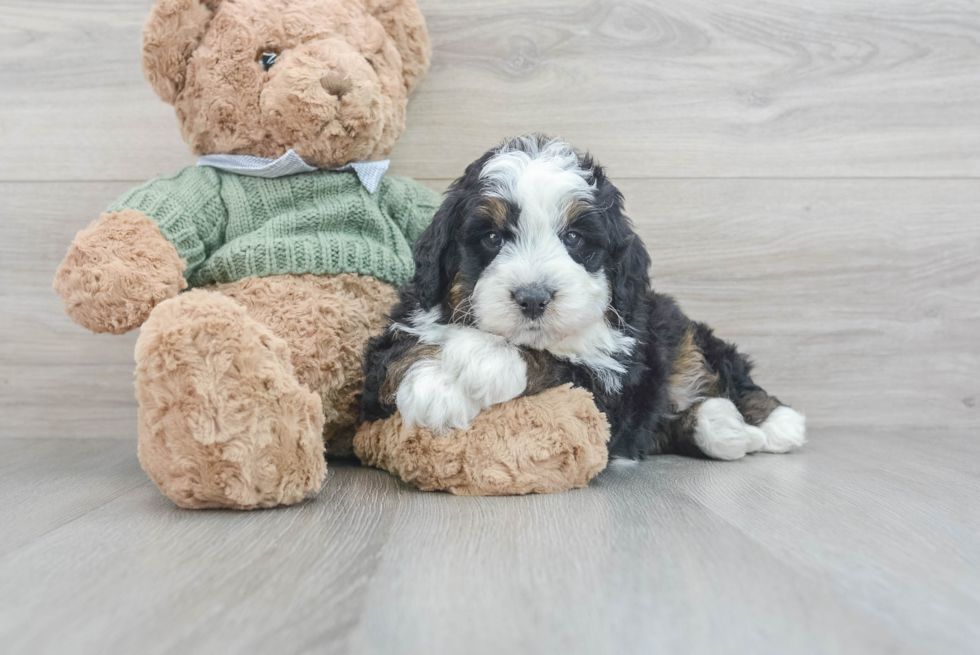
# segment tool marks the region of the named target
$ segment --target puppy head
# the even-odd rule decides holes
[[[649,285],[647,270],[650,260],[624,212],[621,194],[588,155],[581,155],[564,141],[533,135],[514,138],[477,159],[450,188],[443,204],[415,247],[416,273],[414,282],[424,309],[440,306],[453,321],[468,322],[483,330],[503,336],[512,343],[543,350],[605,324],[628,333]]]

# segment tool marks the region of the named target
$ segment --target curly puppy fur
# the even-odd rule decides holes
[[[355,437],[355,451],[364,463],[386,469],[425,491],[442,490],[459,495],[502,495],[559,492],[584,486],[607,465],[606,445],[610,428],[587,391],[566,385],[548,390],[532,398],[524,397],[491,407],[478,415],[469,429],[444,437],[436,436],[428,429],[405,425],[398,414],[386,420],[363,424]]]
[[[384,334],[368,343],[362,413],[366,420],[382,420],[394,415],[436,433],[461,430],[498,403],[569,383],[592,392],[598,407],[610,420],[609,456],[629,459],[667,452],[734,460],[754,452],[786,452],[805,443],[805,418],[759,387],[751,377],[752,362],[733,345],[716,337],[709,326],[686,317],[672,298],[652,290],[648,272],[650,258],[624,210],[623,197],[596,161],[560,139],[529,135],[515,138],[483,154],[451,185],[433,221],[414,245],[416,272],[411,285],[402,290]]]
[[[176,295],[188,286],[183,275],[185,263],[179,256],[174,246],[162,236],[155,222],[139,211],[128,211],[106,213],[77,234],[65,258],[57,270],[53,287],[63,300],[66,313],[78,324],[96,333],[122,334],[140,326],[157,304]]]
[[[291,362],[289,347],[267,327],[248,316],[244,307],[233,300],[213,292],[195,290],[157,305],[142,329],[136,348],[136,393],[140,406],[138,416],[138,455],[143,468],[165,494],[183,508],[227,507],[249,509],[295,503],[321,487],[326,473],[322,437],[324,418],[319,397],[297,381]]]
[[[431,49],[424,18],[413,0],[157,0],[144,30],[143,71],[160,98],[174,106],[185,140],[196,154],[228,153],[277,158],[291,148],[309,164],[334,168],[352,161],[385,159],[404,127],[407,95],[429,66]],[[274,64],[267,68],[260,60],[266,52],[277,55]]]
[[[329,457],[344,457],[352,455],[352,443],[363,381],[362,359],[367,340],[383,331],[386,314],[398,296],[392,287],[372,277],[348,274],[329,277],[306,275],[288,275],[246,279],[213,288],[240,303],[250,317],[261,323],[288,344],[292,366],[299,384],[320,395],[325,415],[323,435]]]

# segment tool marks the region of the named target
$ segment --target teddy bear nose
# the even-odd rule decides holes
[[[352,86],[351,80],[344,74],[335,72],[331,72],[321,77],[320,82],[324,89],[330,94],[339,98],[351,90]]]

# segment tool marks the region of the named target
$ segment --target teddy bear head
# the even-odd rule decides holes
[[[156,0],[144,31],[143,70],[158,96],[175,107],[183,136],[195,154],[242,154],[275,159],[292,149],[309,164],[326,168],[385,158],[404,129],[407,95],[427,69],[431,52],[425,22],[414,0]]]

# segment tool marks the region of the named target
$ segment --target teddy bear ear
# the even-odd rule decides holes
[[[197,47],[220,0],[156,0],[143,30],[142,62],[144,74],[159,97],[167,103],[172,104],[184,86],[189,57]]]
[[[381,24],[394,41],[403,63],[403,73],[406,89],[411,91],[429,67],[431,55],[431,46],[424,18],[415,0],[367,0],[368,10]]]

